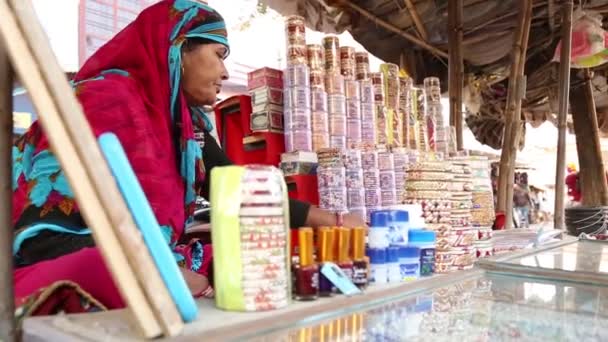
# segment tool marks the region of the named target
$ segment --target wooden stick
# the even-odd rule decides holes
[[[12,220],[12,152],[13,118],[12,92],[13,88],[13,73],[5,47],[0,38],[0,182],[1,186],[0,191],[1,195],[0,206],[0,236],[0,341],[12,342],[16,340],[16,331],[14,315],[15,311],[14,304],[12,243],[13,239]]]
[[[423,22],[420,17],[412,0],[404,0],[404,2],[414,22],[418,32],[420,35],[423,41],[427,42],[428,40],[428,32],[427,32]]]
[[[548,0],[547,4],[548,20],[549,25],[551,32],[554,32],[556,29],[554,14],[555,12],[555,5],[554,0]],[[565,21],[562,21],[562,25],[564,25]]]
[[[103,195],[108,194],[107,202],[103,203],[109,215],[111,222],[128,260],[143,291],[166,337],[175,336],[182,331],[184,324],[152,258],[144,241],[117,187],[107,187],[107,177],[101,173],[91,178],[96,184],[98,194]],[[82,113],[69,115],[68,119],[64,118],[73,140],[81,142],[82,138],[87,139],[92,138],[92,149],[99,152],[97,142],[91,132],[87,135],[79,136],[76,127],[88,127],[88,122],[83,114],[77,101],[72,97],[73,101],[66,100],[63,92],[56,90],[66,87],[71,90],[59,68],[56,69],[63,77],[55,76],[52,69],[42,68],[42,73],[48,84],[52,84],[50,91],[55,98],[59,109],[69,113]],[[37,41],[45,37],[41,29],[37,31],[31,23],[37,17],[30,2],[11,0],[24,33],[29,34],[32,41]],[[46,61],[46,66],[53,58],[52,51],[48,45],[35,44],[31,46],[35,58]],[[88,166],[93,169],[98,168],[99,162],[96,157],[101,157],[103,165],[107,165],[100,152]],[[92,151],[84,147],[80,153],[86,158],[93,155]],[[75,103],[80,112],[74,112],[72,108]],[[76,126],[75,122],[79,120],[84,121]],[[43,46],[49,47],[48,51],[44,51]],[[75,183],[68,176],[71,184]],[[117,200],[110,197],[117,196]],[[99,176],[103,178],[95,178]]]
[[[456,128],[457,151],[463,150],[463,124],[462,109],[463,79],[464,75],[462,50],[463,40],[463,29],[462,25],[463,11],[463,0],[453,0],[448,2],[448,14],[449,50],[449,83],[450,113],[450,125]]]
[[[514,173],[519,135],[521,131],[521,105],[522,97],[525,92],[523,88],[523,79],[525,62],[532,15],[532,0],[522,0],[521,3],[518,28],[515,37],[513,49],[511,70],[507,100],[507,107],[505,111],[505,128],[501,156],[499,176],[498,195],[498,210],[504,212],[505,216],[505,229],[510,229],[512,225],[513,195],[513,191]]]
[[[393,32],[401,36],[407,40],[423,48],[436,55],[444,58],[448,58],[448,54],[445,52],[421,40],[403,30],[400,29],[388,22],[379,18],[370,12],[348,0],[337,0],[336,2],[347,6],[359,13],[371,21],[383,27],[388,30]]]
[[[0,33],[6,42],[13,66],[30,94],[51,145],[73,189],[84,217],[92,230],[96,243],[108,266],[144,337],[150,338],[159,336],[162,331],[145,296],[132,268],[121,246],[114,229],[126,231],[130,222],[128,212],[115,183],[106,181],[112,177],[93,135],[75,98],[61,71],[35,16],[21,14],[19,19],[13,11],[26,2],[22,0],[10,2],[15,7],[10,8],[6,0],[1,0],[0,5]],[[28,28],[29,38],[19,29],[18,20],[25,21]],[[38,52],[45,57],[36,58],[28,45],[28,39]],[[51,90],[59,93],[55,97]],[[62,104],[64,108],[59,108],[58,103]],[[46,71],[47,80],[42,71]]]
[[[585,72],[585,83],[579,87],[572,87],[571,92],[570,101],[577,146],[578,158],[580,167],[579,178],[581,186],[582,202],[583,206],[604,206],[608,205],[608,189],[599,137],[599,133],[596,110],[593,95],[593,87],[591,83],[591,76],[588,68]]]
[[[566,136],[570,81],[570,69],[571,59],[573,2],[571,0],[562,3],[562,38],[560,62],[558,127],[558,145],[556,166],[555,195],[554,220],[554,229],[565,229],[564,214],[565,190],[565,172],[566,150]]]

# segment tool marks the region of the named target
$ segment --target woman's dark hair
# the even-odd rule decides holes
[[[198,38],[194,37],[196,38],[189,38],[184,42],[182,46],[182,50],[185,52],[190,52],[195,50],[202,45],[214,43],[214,42],[208,39],[204,38]]]

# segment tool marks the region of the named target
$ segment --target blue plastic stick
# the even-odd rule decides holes
[[[136,177],[119,140],[114,133],[104,133],[98,139],[99,144],[136,224],[141,232],[145,243],[167,288],[170,295],[174,301],[181,316],[185,322],[190,322],[196,319],[198,314],[198,308],[180,271],[173,255],[162,234],[161,229],[146,197]]]

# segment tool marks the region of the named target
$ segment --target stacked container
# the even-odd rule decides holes
[[[211,186],[212,209],[211,220],[213,222],[212,235],[214,243],[214,258],[216,301],[217,307],[229,311],[262,311],[283,308],[289,304],[291,296],[291,283],[289,253],[289,225],[287,189],[281,172],[274,167],[264,166],[227,166],[214,168],[211,173],[211,184],[231,184],[227,187]],[[226,272],[220,270],[231,270]]]
[[[374,98],[374,88],[371,79],[367,79],[365,80],[357,81],[359,84],[361,96],[361,141],[363,145],[370,147],[374,147],[377,141],[376,126],[376,118]]]
[[[349,148],[357,148],[361,145],[362,139],[362,134],[361,130],[362,126],[361,115],[361,93],[359,84],[356,80],[345,80],[346,108],[347,125],[346,136],[346,143]]]
[[[345,168],[341,150],[335,149],[325,149],[317,152],[319,165],[317,171],[319,198],[319,208],[329,211],[343,213],[347,211],[346,169]]]
[[[289,16],[286,21],[287,67],[284,73],[284,110],[285,132],[285,144],[286,152],[299,151],[312,151],[311,118],[311,104],[310,71],[308,66],[307,49],[305,35],[306,32],[304,22],[304,18],[299,16]]]
[[[468,269],[472,268],[475,257],[474,243],[477,238],[477,230],[471,226],[471,212],[472,200],[471,191],[471,172],[468,162],[468,157],[455,157],[451,159],[452,165],[452,178],[449,189],[451,193],[451,210],[450,225],[441,226],[436,229],[437,237],[437,256],[436,271],[439,273],[445,273]]]
[[[330,147],[329,140],[329,123],[327,101],[327,93],[325,90],[325,51],[322,45],[310,44],[307,47],[308,65],[310,69],[310,80],[312,103],[311,102],[312,116],[312,149],[316,151]]]
[[[378,153],[378,163],[381,197],[381,206],[384,208],[392,207],[398,203],[396,188],[394,158],[393,154],[387,150],[380,150]]]
[[[428,77],[424,79],[424,88],[426,93],[427,115],[427,126],[430,149],[436,152],[446,153],[448,149],[449,131],[446,127],[443,117],[441,101],[441,90],[439,77]]]
[[[273,131],[282,132],[284,128],[283,113],[283,75],[282,71],[269,68],[263,68],[254,71],[248,74],[248,90],[251,97],[252,106],[252,110],[250,118],[250,129],[254,132],[264,132]]]
[[[374,93],[374,108],[376,119],[376,143],[379,145],[387,145],[389,134],[389,125],[387,115],[385,108],[385,86],[383,73],[379,72],[374,72],[369,74],[372,82]]]
[[[415,149],[415,130],[413,125],[415,124],[415,118],[412,117],[412,109],[411,90],[413,86],[413,80],[406,76],[399,78],[400,89],[399,96],[399,110],[403,119],[402,125],[403,127],[403,146],[410,149]]]
[[[396,64],[386,63],[379,66],[383,76],[384,86],[384,100],[387,125],[387,146],[403,146],[403,118],[399,110],[400,104],[400,91],[399,68]]]
[[[370,217],[369,216],[372,211],[377,211],[382,209],[381,205],[380,175],[378,167],[378,151],[372,148],[368,149],[364,149],[362,152],[363,186],[364,184],[365,200],[365,204],[367,212],[367,221],[369,222]]]
[[[369,78],[370,71],[369,54],[366,52],[355,52],[356,70],[355,74],[356,80],[365,80]]]
[[[344,156],[344,163],[346,170],[347,207],[349,212],[360,216],[364,221],[366,218],[365,195],[362,166],[362,152],[358,149],[350,149],[345,151]]]
[[[415,130],[415,143],[416,149],[420,152],[429,152],[429,143],[427,126],[426,97],[425,90],[421,88],[413,87],[411,89],[412,111],[413,111],[412,116],[414,117],[414,121],[413,125]]]
[[[395,180],[395,186],[397,198],[397,202],[401,203],[405,191],[406,175],[406,171],[409,164],[409,157],[408,152],[406,148],[401,147],[401,148],[392,148],[394,162]]]
[[[495,219],[495,214],[492,187],[490,173],[490,165],[487,158],[479,156],[473,157],[469,157],[472,174],[472,217],[471,222],[473,227],[477,229],[478,238],[475,244],[476,252],[478,257],[485,257],[493,255],[493,235],[492,226]]]
[[[310,76],[307,64],[289,65],[284,73],[284,84],[285,82],[284,95],[285,145],[286,152],[299,151],[312,151],[311,120],[311,99]]]

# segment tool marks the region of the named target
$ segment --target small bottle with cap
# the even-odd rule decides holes
[[[352,238],[351,240],[352,244],[351,248],[352,252],[353,268],[353,274],[352,279],[354,284],[361,289],[364,289],[368,284],[368,278],[369,274],[368,269],[368,263],[365,258],[366,255],[365,250],[365,238],[366,228],[362,227],[357,227],[352,229]]]
[[[399,265],[399,247],[392,246],[387,249],[387,257],[388,279],[388,283],[398,283],[402,281],[401,273]]]
[[[328,279],[320,272],[325,263],[334,261],[334,229],[327,227],[321,227],[318,231],[318,239],[317,256],[319,267],[319,296],[326,297],[332,296],[334,291],[334,287],[330,280]]]
[[[310,228],[301,228],[298,230],[299,250],[299,263],[294,266],[294,299],[303,301],[317,299],[319,292],[318,284],[319,270],[318,265],[314,262],[313,253],[313,230]]]
[[[338,234],[336,239],[337,243],[337,252],[336,250],[337,258],[337,264],[348,278],[351,281],[353,277],[353,262],[349,256],[350,244],[350,237],[351,233],[349,228],[341,227],[337,229]]]
[[[370,248],[369,251],[370,255],[371,273],[372,283],[377,284],[384,284],[388,282],[388,269],[386,261],[387,261],[387,248]]]

